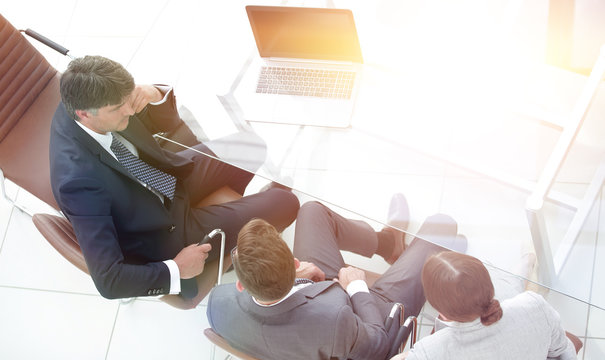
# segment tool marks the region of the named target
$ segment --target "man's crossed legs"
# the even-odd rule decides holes
[[[318,202],[308,202],[301,207],[297,216],[293,254],[299,260],[313,263],[325,273],[326,279],[337,278],[339,270],[346,265],[339,250],[346,250],[367,257],[374,255],[378,249],[380,232],[375,232],[370,225],[362,221],[346,219]],[[369,289],[385,317],[385,320],[394,302],[404,304],[405,316],[418,315],[425,301],[421,280],[422,267],[428,257],[446,249],[466,251],[466,239],[457,233],[457,224],[449,215],[437,214],[428,217],[409,246],[377,281]],[[394,326],[389,335],[393,339],[397,330]],[[400,219],[406,222],[410,219]],[[401,196],[402,201],[406,200]]]

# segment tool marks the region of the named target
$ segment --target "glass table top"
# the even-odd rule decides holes
[[[468,24],[446,32],[433,29],[432,24],[449,20],[445,16],[424,14],[421,5],[413,16],[393,2],[329,1],[328,5],[349,7],[354,14],[365,62],[361,85],[349,127],[343,128],[290,125],[246,119],[246,107],[250,83],[256,77],[259,58],[242,1],[216,9],[223,22],[210,28],[201,23],[187,24],[190,44],[181,60],[175,88],[183,116],[199,139],[218,143],[216,153],[225,161],[256,172],[259,179],[278,182],[293,188],[302,199],[317,199],[383,225],[390,195],[403,192],[410,203],[412,221],[407,231],[414,233],[426,217],[437,212],[453,216],[469,243],[468,253],[507,273],[516,274],[516,265],[526,253],[535,252],[538,256],[538,268],[529,278],[535,283],[605,309],[605,295],[594,291],[596,275],[603,264],[602,197],[601,190],[604,153],[602,116],[605,109],[605,94],[598,84],[593,92],[593,101],[579,125],[575,121],[591,78],[545,65],[530,48],[535,38],[519,36],[519,26],[505,29],[507,17],[484,9],[466,16]],[[546,180],[549,186],[537,209],[528,201]],[[193,39],[211,31],[222,34],[203,43]],[[285,5],[325,6],[325,2],[289,2]],[[217,67],[199,66],[201,56],[216,58],[209,61]],[[547,176],[554,163],[557,171]],[[254,162],[263,158],[261,167]],[[568,234],[575,226],[577,233]]]

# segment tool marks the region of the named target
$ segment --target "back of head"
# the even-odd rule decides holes
[[[264,220],[254,218],[239,231],[237,243],[237,252],[233,263],[239,280],[249,293],[257,299],[263,301],[271,301],[278,300],[288,294],[294,283],[296,270],[292,253],[275,228]]]
[[[135,87],[134,80],[130,73],[120,64],[112,60],[99,56],[86,56],[72,60],[66,71],[62,74],[60,84],[60,89],[62,100],[69,114],[76,120],[75,110],[94,110],[109,105],[116,105],[121,103],[125,97],[129,95]]]
[[[489,325],[499,320],[502,316],[502,310],[498,301],[494,297],[494,288],[487,270],[479,260],[471,256],[451,251],[444,251],[429,258],[423,267],[422,280],[426,298],[435,309],[450,320],[461,322],[471,321],[479,317],[484,325]]]

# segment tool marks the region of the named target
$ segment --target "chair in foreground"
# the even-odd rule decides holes
[[[204,330],[204,334],[212,343],[212,344],[226,351],[229,355],[225,359],[225,360],[229,359],[233,359],[233,355],[234,356],[242,360],[260,360],[250,356],[234,348],[222,337],[218,334],[211,328],[207,328]],[[214,354],[214,348],[213,350],[213,356]]]

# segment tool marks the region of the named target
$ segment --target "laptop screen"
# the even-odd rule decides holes
[[[345,9],[263,6],[247,6],[246,9],[259,52],[261,57],[295,58],[337,61],[363,62],[361,51],[352,12]]]

